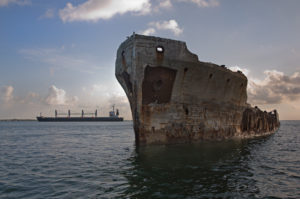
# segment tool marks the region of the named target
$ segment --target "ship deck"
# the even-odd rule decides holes
[[[125,120],[121,117],[37,117],[37,120],[40,122],[94,122],[109,121],[116,122]]]

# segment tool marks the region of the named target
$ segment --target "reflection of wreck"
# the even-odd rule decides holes
[[[239,71],[233,72],[225,67],[210,63],[200,62],[197,56],[189,52],[184,42],[154,37],[145,36],[134,34],[120,45],[117,53],[116,66],[116,76],[126,93],[131,106],[132,113],[136,138],[137,143],[159,143],[182,142],[200,140],[218,140],[235,137],[250,137],[264,135],[272,133],[279,127],[279,119],[276,110],[270,113],[264,112],[257,108],[252,108],[247,102],[247,77]]]

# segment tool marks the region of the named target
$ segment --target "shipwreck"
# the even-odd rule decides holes
[[[257,107],[253,107],[247,103],[247,77],[240,71],[234,72],[221,65],[199,61],[198,56],[192,53],[188,50],[185,42],[156,37],[134,34],[125,40],[120,46],[117,52],[115,74],[117,79],[123,88],[129,100],[131,108],[136,141],[139,144],[186,142],[205,140],[220,140],[239,137],[246,138],[271,134],[275,132],[280,126],[279,117],[276,110],[270,112],[262,111]]]

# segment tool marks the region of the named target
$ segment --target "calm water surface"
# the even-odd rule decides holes
[[[257,139],[183,145],[151,146],[139,148],[135,147],[133,130],[131,122],[115,123],[49,123],[27,122],[0,122],[0,198],[120,198],[300,198],[300,121],[282,121],[280,130],[275,134],[268,137]]]

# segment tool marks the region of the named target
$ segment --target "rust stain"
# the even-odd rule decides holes
[[[163,103],[168,103],[170,100],[172,92],[173,85],[176,75],[176,70],[164,67],[158,66],[160,67],[153,67],[147,66],[144,73],[144,79],[142,85],[142,104],[145,105],[152,103],[162,104]]]
[[[161,65],[164,59],[164,53],[162,52],[157,52],[156,50],[156,56],[157,64]]]
[[[251,135],[260,135],[277,130],[280,124],[277,112],[271,113],[264,112],[256,109],[247,104],[247,97],[246,93],[247,79],[245,76],[236,74],[220,66],[210,63],[199,62],[196,56],[187,51],[185,43],[177,41],[167,40],[160,38],[141,36],[134,34],[129,40],[124,43],[118,51],[117,64],[116,76],[123,87],[129,99],[132,111],[134,127],[137,143],[149,144],[154,143],[183,142],[189,142],[197,140],[220,140],[232,137],[251,137]],[[129,74],[126,67],[132,67]],[[156,45],[163,44],[164,46]]]

